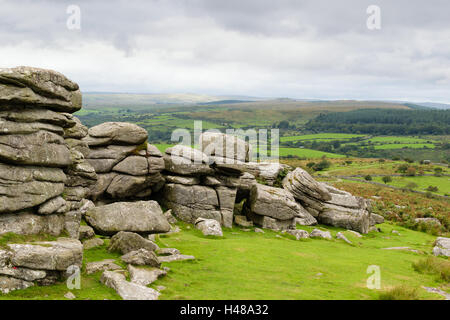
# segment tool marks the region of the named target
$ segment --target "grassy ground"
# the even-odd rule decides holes
[[[313,140],[328,141],[341,140],[345,140],[358,137],[363,137],[366,135],[359,134],[355,134],[335,133],[321,133],[317,134],[302,135],[296,136],[290,136],[280,137],[280,142],[296,141],[305,140]]]
[[[157,242],[162,247],[177,247],[182,253],[194,255],[197,260],[166,263],[162,264],[171,268],[167,276],[152,284],[153,289],[160,285],[165,286],[160,299],[377,299],[386,290],[405,285],[409,288],[417,289],[419,299],[442,299],[439,295],[426,292],[420,286],[441,287],[448,291],[443,281],[434,275],[415,271],[413,264],[428,256],[431,250],[435,237],[427,234],[388,224],[381,225],[382,233],[372,233],[358,239],[350,233],[338,228],[325,227],[334,235],[339,231],[344,231],[346,235],[354,244],[350,245],[340,240],[328,240],[310,239],[297,241],[288,235],[266,230],[264,234],[247,231],[239,228],[225,229],[223,238],[206,237],[191,226],[179,222],[182,232],[173,234],[159,236]],[[89,276],[83,272],[80,290],[71,290],[79,300],[88,300],[119,299],[116,293],[99,282],[100,272]],[[69,291],[63,282],[57,285],[45,287],[34,287],[4,295],[0,295],[0,299],[66,299],[62,296]],[[85,251],[84,263],[106,259],[115,259],[119,263],[118,254],[108,252],[105,246]],[[381,276],[381,290],[373,290],[366,288],[366,282],[369,276],[366,269],[371,265],[380,266]],[[406,246],[422,251],[422,255],[413,252],[381,249],[395,246]],[[400,235],[391,234],[392,229],[399,231]],[[311,232],[314,227],[300,227]]]
[[[325,152],[310,149],[302,148],[290,148],[280,147],[279,150],[279,157],[296,156],[302,158],[311,159],[322,158],[324,155],[328,158],[344,158],[345,156],[343,155]]]
[[[439,177],[429,176],[422,176],[406,177],[392,177],[392,181],[387,184],[398,187],[407,187],[409,183],[413,183],[417,185],[417,187],[412,189],[426,192],[429,186],[433,186],[438,187],[438,191],[432,193],[444,195],[450,195],[450,177],[446,176]],[[372,181],[383,183],[382,177],[374,177]]]
[[[426,234],[384,224],[381,228],[384,232],[370,234],[361,239],[355,238],[349,233],[345,234],[356,244],[352,245],[336,240],[309,240],[297,241],[288,236],[277,237],[275,232],[267,231],[263,234],[243,231],[239,229],[226,230],[223,239],[204,238],[197,230],[188,230],[183,226],[183,232],[160,238],[160,245],[179,248],[184,254],[191,254],[197,257],[197,261],[170,263],[171,271],[168,276],[159,280],[155,284],[167,287],[160,299],[378,299],[381,290],[370,290],[366,288],[366,281],[369,276],[366,272],[368,265],[380,265],[382,291],[403,284],[416,288],[423,286],[438,286],[442,284],[432,276],[415,272],[412,263],[423,256],[415,253],[390,250],[382,250],[382,248],[396,246],[407,246],[429,253],[435,238]],[[440,298],[421,289],[419,295],[421,299]],[[400,231],[400,237],[390,233],[392,229]],[[341,229],[334,228],[330,228],[333,235]],[[312,230],[311,226],[302,228]]]

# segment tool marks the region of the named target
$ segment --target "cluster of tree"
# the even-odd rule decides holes
[[[434,135],[441,134],[443,135],[450,134],[450,110],[414,110],[392,109],[360,109],[347,112],[335,112],[326,114],[322,114],[311,120],[306,125],[306,129],[311,131],[322,132],[362,133],[366,134],[383,135],[410,135],[427,134]]]

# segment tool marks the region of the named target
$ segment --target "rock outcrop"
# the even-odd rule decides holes
[[[164,162],[162,155],[156,147],[147,143],[148,134],[146,130],[134,124],[117,122],[107,122],[89,129],[88,134],[82,141],[89,145],[90,151],[87,160],[94,169],[98,177],[97,183],[91,189],[91,196],[94,201],[102,201],[111,202],[116,201],[148,198],[152,192],[158,191],[164,184],[164,180],[160,172],[164,169]]]
[[[315,181],[305,170],[298,168],[286,175],[283,181],[283,185],[285,189],[292,193],[296,200],[314,217],[321,223],[338,227],[349,229],[363,233],[367,233],[371,224],[370,221],[370,205],[369,201],[359,197],[356,197],[347,192],[335,188],[326,184]]]
[[[88,223],[95,229],[97,233],[107,235],[113,235],[121,231],[135,232],[144,234],[157,233],[162,233],[170,231],[170,226],[159,205],[156,201],[151,200],[149,201],[125,202],[116,202],[108,205],[98,206],[87,211],[85,217]]]
[[[87,168],[82,161],[83,156],[75,152],[66,142],[66,138],[82,131],[80,122],[71,114],[81,108],[81,95],[78,85],[56,71],[26,67],[20,67],[9,69],[0,69],[0,234],[11,232],[19,234],[29,234],[48,233],[59,236],[65,229],[72,237],[77,238],[77,222],[79,215],[75,212],[68,214],[71,210],[67,202],[73,193],[67,187],[77,184],[74,180],[83,175],[95,180],[95,173],[92,168]]]

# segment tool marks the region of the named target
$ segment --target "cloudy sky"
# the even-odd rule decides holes
[[[155,93],[200,93],[204,94],[331,99],[388,99],[420,101],[450,102],[450,2],[446,0],[368,0],[277,0],[160,0],[148,1],[132,0],[122,1],[0,0],[0,67],[27,65],[53,69],[62,72],[78,83],[84,92],[93,91]],[[381,10],[381,30],[368,30],[366,22],[369,16],[366,10],[369,5],[378,5]],[[66,12],[69,5],[78,5],[81,13],[81,30],[67,28],[67,20],[72,16]]]

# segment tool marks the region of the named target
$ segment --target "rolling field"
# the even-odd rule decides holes
[[[292,136],[280,137],[280,142],[296,141],[307,140],[328,141],[343,140],[347,140],[352,138],[356,138],[365,137],[366,135],[351,134],[337,133],[320,133],[318,134],[312,134],[306,135]]]
[[[409,177],[403,176],[401,177],[392,177],[392,181],[386,184],[390,185],[403,188],[409,186],[407,185],[413,183],[418,186],[413,188],[415,190],[426,192],[429,186],[433,186],[438,188],[438,191],[432,192],[437,194],[446,195],[450,195],[450,177],[446,176],[441,177],[427,176],[419,176]],[[382,177],[373,177],[373,181],[383,183]]]
[[[315,159],[324,157],[324,156],[328,158],[345,158],[345,155],[343,155],[331,153],[320,151],[310,149],[296,148],[290,148],[280,147],[279,150],[279,156],[281,157],[294,156],[301,158],[310,159]]]

